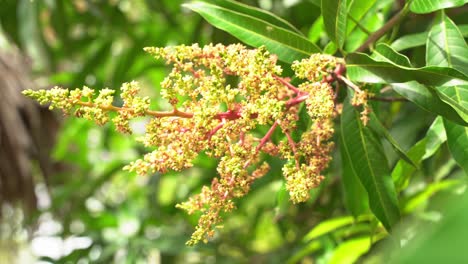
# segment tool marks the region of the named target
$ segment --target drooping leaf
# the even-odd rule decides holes
[[[367,127],[363,125],[360,119],[360,113],[346,100],[344,105],[340,128],[344,143],[342,149],[348,157],[351,162],[351,166],[358,176],[361,182],[368,194],[370,207],[372,211],[383,224],[387,230],[390,230],[395,223],[399,220],[400,215],[396,193],[391,177],[387,159],[384,152],[383,147],[378,137]]]
[[[337,46],[339,49],[343,46],[346,35],[347,8],[346,0],[322,0],[321,6],[323,19],[324,23],[325,29],[329,37]]]
[[[440,115],[448,119],[452,120],[458,124],[463,125],[468,125],[468,120],[462,119],[464,118],[457,113],[450,105],[441,100],[435,88],[424,86],[419,83],[414,81],[403,83],[398,83],[392,84],[392,88],[399,94],[406,98],[426,111],[431,112],[435,114]]]
[[[409,68],[386,62],[377,61],[365,54],[361,53],[351,53],[346,58],[346,66],[348,75],[351,80],[359,82],[376,83],[403,83],[412,81],[416,81],[422,84],[438,86],[449,86],[464,85],[468,84],[468,77],[462,73],[452,68],[431,66],[420,68]]]
[[[450,152],[455,160],[457,161],[458,165],[462,167],[468,176],[468,127],[458,125],[448,120],[444,120],[444,125],[447,135],[447,140]]]
[[[400,38],[396,39],[391,45],[392,48],[397,51],[400,51],[408,49],[425,45],[426,43],[429,32],[420,32],[422,33],[417,33],[405,35]],[[458,25],[458,27],[464,38],[468,37],[468,25]]]
[[[439,10],[447,8],[459,7],[464,5],[464,4],[468,3],[468,0],[415,0],[411,3],[410,8],[410,10],[415,13],[421,14],[430,13]]]
[[[355,218],[363,214],[369,210],[369,204],[368,197],[366,191],[362,185],[350,159],[350,154],[346,153],[346,149],[341,149],[342,173],[341,177],[342,181],[343,189],[343,193],[345,205],[348,210]],[[340,136],[340,146],[343,146],[344,142],[341,133]]]
[[[247,44],[257,47],[264,45],[269,51],[277,55],[280,60],[289,63],[310,56],[310,54],[320,52],[320,49],[306,38],[296,33],[277,26],[263,20],[216,5],[204,2],[196,1],[183,5],[203,16],[209,22],[216,27],[226,31]]]
[[[388,62],[396,64],[405,67],[411,68],[412,66],[410,60],[404,55],[399,53],[391,48],[391,47],[384,43],[379,43],[373,51],[372,56],[373,60]]]

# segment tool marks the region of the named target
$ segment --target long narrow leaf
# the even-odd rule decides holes
[[[412,81],[416,81],[422,84],[440,86],[445,86],[468,85],[468,76],[454,69],[446,67],[440,67],[432,66],[420,68],[409,68],[386,62],[377,61],[365,54],[361,53],[355,53],[347,55],[346,59],[347,64],[346,66],[349,78],[354,81],[372,83],[403,83]]]
[[[450,151],[453,157],[460,167],[462,167],[468,176],[468,127],[461,126],[447,120],[444,120],[444,125],[447,135],[447,140]]]
[[[346,100],[344,106],[340,128],[344,143],[342,149],[346,154],[351,162],[351,166],[358,176],[362,184],[367,191],[371,210],[383,224],[388,231],[393,225],[399,220],[400,215],[396,193],[391,177],[387,159],[380,141],[372,132],[369,128],[363,125],[360,119],[360,113]]]
[[[439,10],[447,8],[459,7],[467,3],[468,3],[468,0],[414,0],[411,5],[410,9],[412,12],[420,14],[429,13]]]
[[[322,0],[321,6],[325,29],[328,35],[333,42],[337,44],[337,47],[341,48],[343,46],[346,35],[347,7],[346,0]]]
[[[433,88],[422,85],[420,83],[413,81],[403,83],[398,83],[392,84],[392,88],[398,93],[412,102],[421,108],[427,111],[435,114],[440,115],[457,123],[464,126],[468,125],[468,120],[466,120],[456,111],[448,104],[443,101],[438,95],[438,92]]]
[[[468,72],[468,46],[456,25],[445,15],[444,11],[440,11],[437,16],[433,25],[430,31],[426,46],[426,61],[427,65],[431,65],[438,64],[452,67],[464,72]],[[447,140],[450,152],[459,165],[468,173],[468,128],[463,126],[458,125],[448,120],[444,120],[444,124],[447,135]],[[439,86],[438,91],[447,97],[441,97],[444,101],[451,105],[461,116],[468,116],[468,87],[466,84],[448,88]]]
[[[399,51],[421,46],[425,45],[426,43],[429,32],[420,32],[422,33],[417,33],[405,35],[400,38],[399,38],[392,43],[391,46],[394,50]],[[464,38],[468,37],[468,25],[458,25],[458,27]]]
[[[302,35],[302,32],[295,27],[287,21],[281,18],[270,12],[266,11],[262,9],[251,6],[234,1],[228,0],[201,0],[201,1],[212,4],[240,13],[262,20],[271,24],[287,30],[293,31],[298,34]]]
[[[347,209],[355,218],[369,211],[369,204],[368,197],[366,191],[362,185],[357,174],[352,165],[352,162],[350,158],[351,154],[347,152],[347,148],[341,147],[342,172],[342,177],[343,193],[345,205]],[[342,134],[340,134],[340,146],[344,146],[344,142]]]
[[[276,26],[263,20],[244,14],[237,12],[215,5],[198,1],[183,5],[187,7],[203,16],[209,22],[216,27],[228,32],[242,41],[252,46],[257,47],[264,45],[271,52],[277,55],[280,60],[289,63],[310,56],[310,54],[320,52],[320,49],[314,44],[304,37],[294,32]]]

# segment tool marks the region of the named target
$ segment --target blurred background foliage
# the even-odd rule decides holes
[[[340,156],[336,155],[321,186],[313,191],[312,198],[306,203],[294,206],[289,203],[281,175],[281,160],[268,158],[273,170],[255,184],[248,196],[238,202],[238,209],[227,217],[222,229],[210,243],[191,247],[184,246],[197,221],[197,216],[189,216],[174,206],[198,191],[216,175],[216,161],[201,155],[195,162],[195,167],[181,173],[155,174],[140,178],[120,170],[124,165],[140,156],[146,150],[131,137],[118,134],[110,126],[98,127],[88,121],[61,117],[61,125],[51,159],[61,164],[52,176],[45,178],[40,169],[33,169],[37,209],[22,207],[20,201],[2,205],[2,219],[0,223],[0,260],[23,263],[33,262],[37,259],[47,263],[295,263],[351,263],[361,256],[368,262],[380,264],[392,242],[385,235],[384,229],[370,216],[354,220],[346,210],[342,189]],[[144,84],[144,93],[158,98],[159,85],[168,70],[163,62],[155,60],[143,52],[143,47],[198,43],[238,43],[234,37],[211,26],[198,15],[181,7],[183,0],[0,0],[0,53],[16,51],[30,58],[31,76],[36,88],[45,88],[57,85],[73,88],[86,85],[96,89],[117,88],[124,82],[137,80]],[[416,172],[401,198],[401,207],[408,218],[402,228],[402,236],[413,237],[420,222],[437,222],[446,203],[430,203],[435,195],[456,193],[465,187],[464,174],[449,155],[447,145],[439,145],[434,148],[435,155],[423,161],[422,169]],[[247,0],[241,2],[269,10],[290,22],[323,49],[328,40],[324,32],[318,0]],[[401,103],[384,104],[373,107],[404,149],[409,149],[426,133],[434,118],[413,105]],[[402,2],[385,0],[372,5],[372,10],[363,15],[361,21],[368,31],[377,30]],[[426,31],[431,22],[432,16],[418,16],[401,26],[399,35]],[[368,33],[353,25],[345,50],[353,50],[365,41]],[[415,66],[424,65],[424,47],[417,47],[407,52]],[[468,24],[464,7],[452,11],[450,17],[459,24]],[[145,119],[132,123],[135,131],[143,134]],[[392,166],[399,160],[386,145]],[[166,107],[156,99],[154,107]]]

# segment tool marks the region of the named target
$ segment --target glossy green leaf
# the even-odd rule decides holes
[[[346,100],[344,105],[340,128],[344,143],[342,149],[348,157],[351,162],[351,166],[358,176],[362,184],[367,191],[369,199],[369,204],[372,211],[383,224],[387,230],[390,230],[395,223],[399,220],[400,215],[396,193],[391,177],[387,159],[381,143],[378,137],[367,127],[363,125],[360,119],[360,113]]]
[[[278,55],[279,59],[288,63],[310,56],[310,54],[320,52],[320,49],[314,44],[304,37],[294,32],[281,28],[266,21],[244,14],[227,9],[220,6],[198,1],[183,5],[198,13],[214,26],[228,32],[242,41],[252,46],[257,47],[264,45],[271,52]]]
[[[342,148],[340,152],[341,153],[342,169],[342,173],[341,177],[342,181],[344,202],[347,209],[355,218],[365,213],[369,210],[369,204],[368,197],[366,191],[362,185],[349,157],[351,155],[344,150],[347,150]],[[340,133],[340,146],[343,146],[344,143],[342,135]]]
[[[468,0],[414,0],[411,4],[410,9],[412,12],[420,14],[430,13],[441,9],[457,7],[463,6],[464,4],[468,3]]]
[[[283,28],[287,30],[296,32],[298,34],[302,35],[302,32],[296,28],[291,24],[287,21],[279,17],[272,13],[265,10],[244,4],[236,1],[228,0],[200,0],[204,2],[210,3],[229,10],[250,16],[257,19],[262,20],[278,27]]]
[[[462,35],[453,21],[448,18],[443,11],[440,10],[429,33],[426,46],[426,61],[427,65],[435,65],[448,67],[452,67],[468,75],[468,47]],[[468,119],[468,85],[458,85],[460,86],[449,87],[440,87],[437,89],[442,100],[452,106],[456,112],[466,120]]]
[[[426,65],[435,65],[445,67],[452,67],[463,73],[468,74],[468,47],[462,35],[454,22],[447,17],[443,11],[437,13],[436,18],[427,38],[426,51]]]
[[[391,46],[394,50],[399,51],[421,46],[425,45],[428,37],[429,32],[420,32],[422,33],[418,33],[405,35],[400,38],[399,38],[392,43]],[[458,27],[464,38],[468,37],[468,25],[458,25]]]
[[[468,176],[468,127],[458,125],[448,120],[444,120],[444,125],[447,135],[447,142],[451,153],[454,159],[457,161],[458,165],[462,167]]]
[[[332,257],[328,263],[333,264],[351,264],[356,263],[357,260],[370,249],[372,242],[370,236],[362,236],[364,237],[359,237],[348,240],[340,243],[334,251]]]
[[[432,156],[440,147],[447,139],[442,117],[437,117],[432,124],[426,134],[427,142],[424,155],[422,158],[423,160],[428,158]]]
[[[416,81],[422,84],[438,86],[449,86],[464,85],[468,84],[468,77],[462,73],[451,68],[431,66],[420,68],[412,68],[400,66],[387,62],[377,61],[365,54],[361,53],[351,53],[346,58],[346,66],[348,75],[351,80],[359,82],[376,83],[403,83],[412,81]]]
[[[353,21],[360,22],[361,22],[361,20],[372,8],[375,4],[376,4],[377,0],[353,0],[355,1],[350,1],[350,2],[348,6],[348,19],[349,17],[347,24],[347,34],[350,34],[357,26],[357,24]]]
[[[403,83],[398,83],[392,84],[392,88],[398,93],[423,109],[427,111],[435,114],[440,115],[457,123],[461,125],[468,125],[467,120],[465,120],[448,104],[441,100],[435,88],[425,86],[415,81]]]
[[[427,43],[426,52],[426,64],[431,65],[438,64],[455,68],[468,73],[468,47],[462,35],[455,24],[447,17],[443,11],[439,11],[433,26],[430,31]],[[454,123],[448,120],[444,120],[444,125],[447,135],[447,140],[450,152],[459,165],[468,173],[468,128]],[[468,85],[460,85],[453,87],[438,87],[442,99],[449,104],[463,117],[468,118]]]
[[[411,68],[412,66],[410,60],[404,55],[399,53],[386,44],[385,43],[381,43],[376,46],[377,47],[373,50],[372,57],[374,60],[388,62],[396,64],[405,67]]]
[[[321,6],[323,19],[324,23],[325,29],[329,37],[333,42],[337,44],[337,47],[341,48],[343,46],[346,35],[347,8],[346,0],[322,0]]]
[[[449,105],[466,121],[468,120],[468,85],[460,85],[462,86],[446,87],[438,87],[437,90],[440,99]]]

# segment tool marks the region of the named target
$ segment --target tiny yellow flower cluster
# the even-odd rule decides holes
[[[305,79],[301,85],[295,86],[286,78],[281,77],[282,69],[277,63],[277,57],[269,53],[264,47],[249,49],[241,45],[208,45],[201,48],[196,44],[189,46],[181,46],[158,48],[145,48],[146,52],[158,59],[162,58],[173,68],[161,84],[161,94],[173,107],[172,111],[162,112],[150,110],[150,98],[138,96],[139,86],[137,82],[122,84],[120,95],[124,105],[118,107],[113,105],[114,90],[104,89],[97,94],[91,88],[76,89],[71,91],[57,87],[50,90],[33,91],[28,90],[23,93],[43,103],[49,103],[51,108],[61,108],[67,113],[93,120],[100,125],[112,120],[119,132],[130,133],[129,120],[143,115],[151,117],[141,142],[154,150],[123,168],[143,175],[154,172],[178,171],[192,166],[192,161],[202,151],[219,160],[218,169],[219,177],[212,180],[211,187],[203,187],[202,192],[177,206],[191,214],[197,212],[202,213],[195,231],[187,244],[192,244],[209,239],[222,220],[222,215],[235,209],[235,199],[245,196],[254,180],[265,175],[270,168],[261,154],[278,155],[288,160],[283,169],[291,199],[294,203],[307,201],[311,188],[318,186],[324,177],[320,174],[328,165],[333,144],[330,140],[333,135],[333,119],[336,115],[335,93],[331,85],[334,71],[339,65],[345,67],[342,60],[328,55],[314,54],[310,58],[294,63],[292,67],[298,77]],[[300,103],[305,103],[307,111],[313,122],[303,134],[299,142],[295,142],[291,134],[296,128]],[[280,130],[284,136],[280,142],[272,142],[271,137],[276,130]],[[270,127],[264,135],[258,135],[258,126]],[[110,112],[116,113],[110,120]]]

